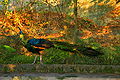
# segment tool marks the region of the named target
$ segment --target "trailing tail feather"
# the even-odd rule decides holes
[[[89,47],[85,47],[81,45],[71,44],[70,44],[66,42],[53,41],[52,43],[54,43],[54,48],[55,48],[66,51],[75,53],[80,54],[82,54],[88,56],[97,56],[102,55],[104,54],[96,50]]]

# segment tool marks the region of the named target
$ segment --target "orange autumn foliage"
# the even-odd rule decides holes
[[[92,36],[93,35],[91,31],[85,30],[83,30],[83,37],[82,35],[81,39],[86,39]]]

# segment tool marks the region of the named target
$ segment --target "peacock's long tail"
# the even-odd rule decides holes
[[[96,50],[89,47],[85,47],[80,45],[72,44],[70,44],[66,42],[53,41],[52,43],[55,45],[53,47],[58,49],[70,52],[74,53],[81,54],[88,56],[98,56],[104,54]]]

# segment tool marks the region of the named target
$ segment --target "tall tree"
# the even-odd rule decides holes
[[[74,4],[74,19],[75,23],[73,35],[73,42],[75,42],[76,44],[77,39],[77,35],[78,29],[77,31],[78,26],[77,19],[77,13],[78,15],[77,10],[77,0],[73,0]]]

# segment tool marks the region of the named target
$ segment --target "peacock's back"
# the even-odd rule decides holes
[[[30,39],[30,41],[29,39],[27,43],[29,43],[31,45],[38,47],[42,47],[49,48],[53,46],[53,43],[52,42],[45,39]]]

